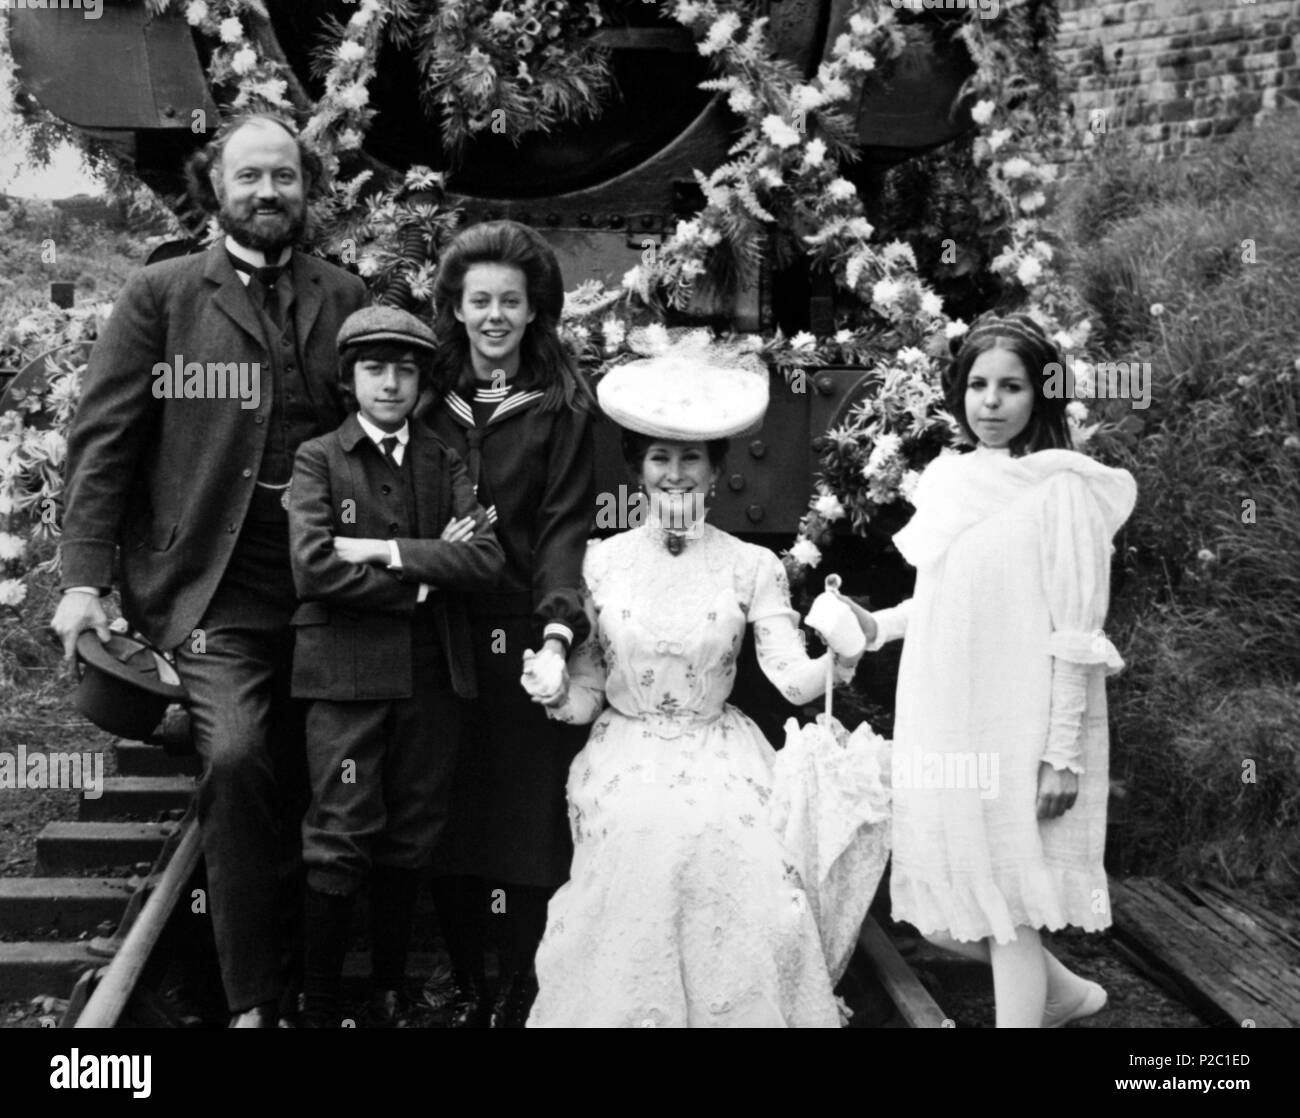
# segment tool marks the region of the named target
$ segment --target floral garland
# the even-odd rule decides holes
[[[957,437],[939,390],[948,339],[960,337],[967,327],[946,314],[940,296],[918,274],[915,252],[906,243],[878,244],[855,188],[839,171],[853,155],[853,125],[843,111],[863,79],[897,52],[902,35],[890,3],[858,0],[824,62],[810,81],[773,56],[765,19],[749,17],[742,3],[666,0],[661,6],[670,17],[696,32],[699,52],[719,67],[707,88],[723,93],[744,124],[729,161],[710,174],[697,176],[705,195],[705,208],[680,225],[651,258],[629,272],[620,291],[588,283],[568,296],[562,330],[589,369],[629,353],[629,328],[652,320],[661,306],[684,307],[701,281],[756,264],[777,226],[857,300],[847,320],[831,337],[806,333],[755,340],[761,354],[792,382],[824,364],[863,365],[870,393],[826,437],[821,477],[785,561],[794,579],[818,564],[833,523],[845,518],[858,533],[890,511],[904,508],[921,469]],[[963,93],[973,102],[972,119],[982,128],[971,149],[990,199],[1008,213],[1008,240],[990,264],[1007,292],[1025,302],[1065,350],[1087,341],[1086,321],[1062,330],[1076,304],[1053,273],[1054,250],[1042,231],[1056,169],[1039,154],[1045,137],[1055,143],[1029,105],[1031,86],[1001,34],[969,18],[959,29],[977,69]],[[432,295],[433,260],[459,216],[440,206],[442,179],[427,168],[414,168],[398,183],[380,191],[371,171],[333,182],[318,214],[327,230],[325,249],[355,264],[378,292],[402,282],[421,301]],[[371,119],[368,86],[384,33],[410,33],[409,0],[362,0],[354,15],[338,29],[327,62],[324,93],[304,128],[336,173],[340,156],[358,150]],[[184,5],[188,22],[219,40],[210,64],[214,82],[238,86],[234,107],[286,109],[295,91],[281,63],[265,57],[256,26],[268,19],[260,0],[190,0]],[[0,477],[31,479],[31,450],[15,458],[0,454]],[[1078,400],[1069,406],[1080,440],[1095,432]],[[1023,0],[1003,4],[1004,19],[1015,21],[1027,7]],[[398,246],[419,241],[422,257],[414,262]],[[34,492],[48,494],[45,480],[26,488],[23,509]],[[11,430],[4,446],[17,455]],[[172,0],[150,0],[159,11]]]
[[[612,85],[607,52],[586,40],[604,21],[601,5],[593,0],[571,3],[566,0],[443,0],[422,24],[420,62],[425,81],[421,97],[428,112],[440,115],[445,146],[455,156],[469,138],[488,132],[505,135],[517,144],[526,133],[548,132],[561,121],[575,122],[596,117]]]

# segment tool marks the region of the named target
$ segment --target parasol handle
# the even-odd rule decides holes
[[[828,647],[828,653],[826,661],[826,678],[824,702],[824,710],[828,729],[832,716],[832,702],[834,682],[834,653]],[[841,585],[841,578],[836,574],[831,574],[826,577],[824,584],[824,590],[828,592],[838,592]]]

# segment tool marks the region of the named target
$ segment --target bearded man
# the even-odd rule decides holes
[[[301,712],[289,698],[294,591],[289,558],[287,495],[295,452],[303,441],[336,429],[347,412],[337,386],[335,340],[342,321],[365,302],[365,285],[346,271],[296,250],[319,165],[288,122],[259,113],[231,123],[193,161],[189,172],[202,200],[217,204],[224,239],[203,253],[147,266],[128,281],[91,356],[82,398],[70,432],[62,553],[63,595],[51,624],[70,658],[79,633],[90,628],[109,638],[101,597],[110,590],[118,553],[123,611],[128,621],[161,649],[172,650],[188,696],[193,739],[203,762],[197,806],[209,888],[208,905],[234,1027],[274,1027],[292,983],[293,927],[301,912],[300,822],[307,796]],[[229,392],[236,380],[253,391]]]

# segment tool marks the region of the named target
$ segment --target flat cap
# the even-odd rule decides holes
[[[337,348],[340,354],[345,347],[362,343],[379,342],[396,342],[432,352],[437,352],[437,339],[430,327],[409,312],[388,306],[372,305],[354,312],[344,320],[337,337]]]

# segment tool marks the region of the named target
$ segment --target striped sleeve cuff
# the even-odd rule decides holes
[[[546,625],[543,631],[543,640],[558,639],[564,644],[566,657],[571,649],[573,641],[573,632],[571,628],[560,622],[552,621]]]

